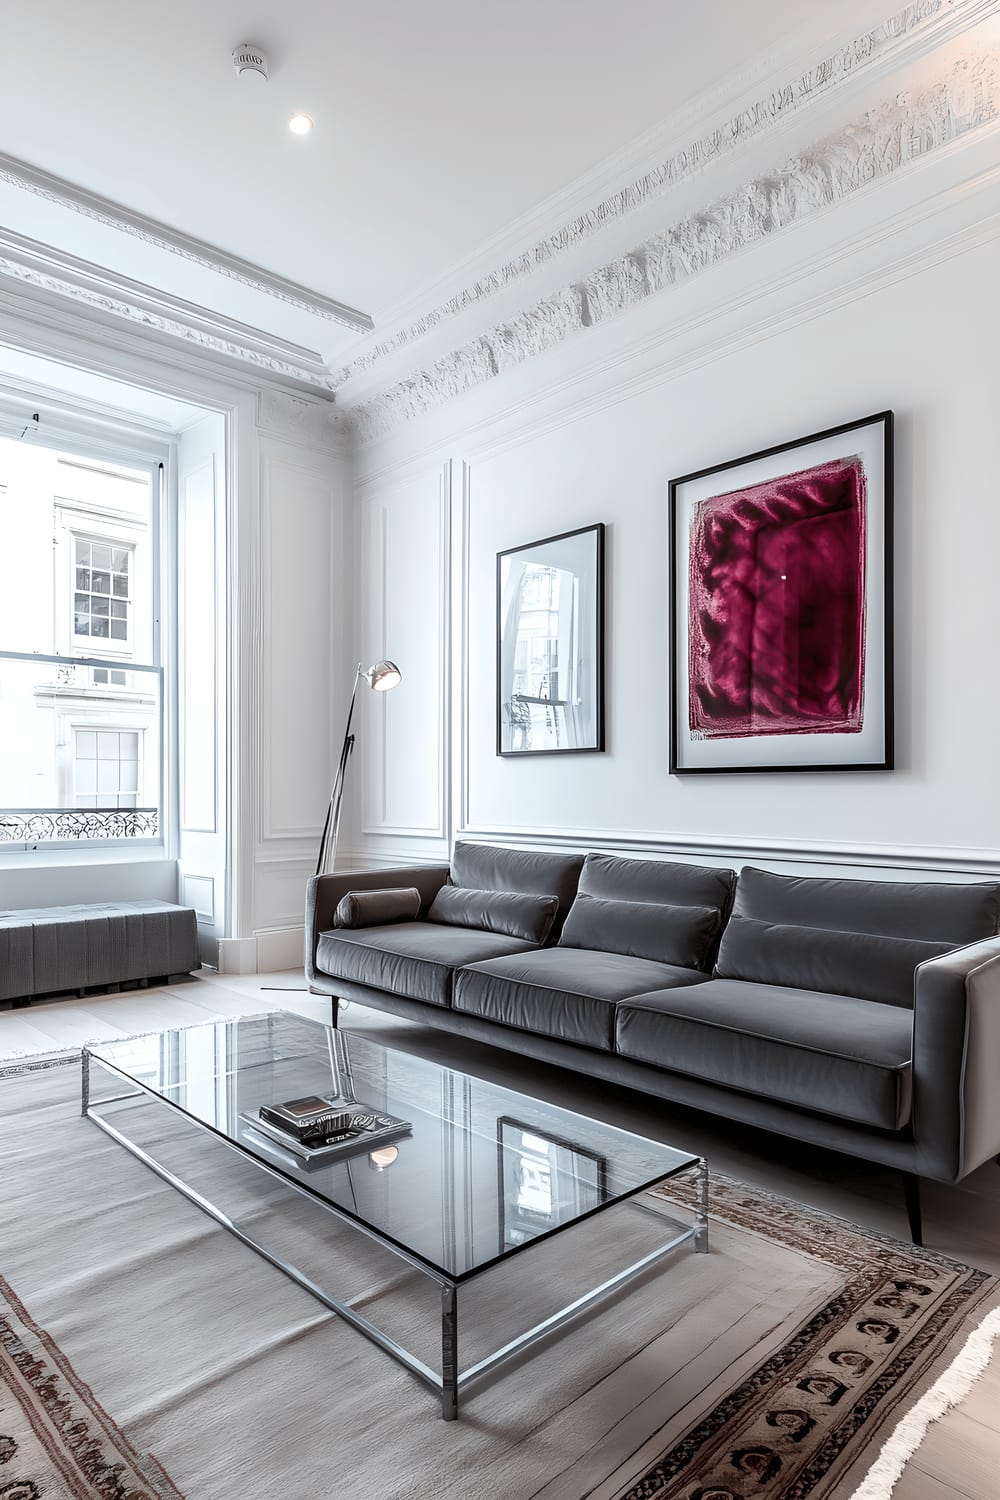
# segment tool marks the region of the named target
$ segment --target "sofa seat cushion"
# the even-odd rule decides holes
[[[465,967],[456,975],[453,1008],[505,1025],[608,1051],[614,1047],[614,1014],[622,999],[649,989],[708,982],[707,976],[696,971],[635,957],[584,950],[555,948],[490,960]]]
[[[451,1005],[453,972],[464,965],[503,955],[533,951],[535,945],[503,935],[418,921],[350,930],[342,929],[321,933],[317,946],[317,968],[327,975],[444,1007]]]
[[[617,1009],[616,1050],[623,1056],[728,1087],[880,1129],[899,1132],[910,1120],[911,1100],[912,1015],[901,1008],[842,995],[717,979],[690,989],[672,989],[630,997]]]

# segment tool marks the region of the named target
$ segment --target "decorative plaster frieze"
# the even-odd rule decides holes
[[[704,170],[730,152],[746,144],[850,77],[872,66],[886,52],[946,10],[946,0],[917,0],[792,80],[762,96],[717,127],[686,145],[661,163],[608,196],[587,213],[579,215],[542,240],[384,340],[367,349],[333,375],[333,389],[340,389],[345,383],[448,320],[534,273],[538,268],[575,245],[589,239]]]
[[[207,354],[220,355],[236,360],[277,377],[314,386],[325,391],[330,389],[329,378],[316,365],[297,362],[240,339],[234,332],[228,335],[193,325],[183,317],[149,307],[136,300],[91,286],[7,253],[0,253],[0,275],[47,293],[55,294],[97,311],[145,328],[183,340]]]
[[[350,435],[353,426],[331,402],[319,402],[296,397],[271,388],[265,388],[259,393],[258,426],[278,436],[316,443],[321,446],[335,445]]]
[[[371,316],[178,230],[9,155],[0,152],[0,180],[193,263],[307,313],[365,333],[373,327]]]
[[[597,269],[585,278],[538,302],[353,409],[359,437],[367,440],[486,381],[557,344],[575,332],[608,319],[796,222],[818,209],[830,207],[1000,116],[1000,52],[989,52],[956,64],[945,79],[915,95],[901,94],[739,190],[721,198]]]

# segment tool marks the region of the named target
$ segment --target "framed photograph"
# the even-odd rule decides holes
[[[569,1142],[546,1135],[524,1123],[504,1116],[498,1120],[498,1141],[501,1251],[511,1249],[597,1207],[606,1199],[606,1160]]]
[[[670,482],[671,714],[671,773],[891,769],[893,761],[892,669],[892,412],[884,412],[676,479]]]
[[[604,700],[604,524],[597,524],[504,551],[497,556],[497,754],[502,756],[603,751],[605,747]]]

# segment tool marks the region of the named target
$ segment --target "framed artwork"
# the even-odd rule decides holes
[[[606,1200],[606,1160],[571,1143],[543,1134],[529,1125],[504,1116],[498,1120],[498,1144],[501,1252],[511,1249],[597,1207]]]
[[[671,713],[670,771],[674,773],[888,769],[892,768],[892,412],[885,412],[676,479],[670,483]]]
[[[504,551],[497,556],[497,754],[503,756],[603,751],[605,747],[604,704],[604,524],[597,524]]]

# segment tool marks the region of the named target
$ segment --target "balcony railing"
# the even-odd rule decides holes
[[[29,844],[70,841],[114,841],[157,838],[159,833],[159,814],[156,808],[98,809],[20,809],[0,810],[0,843],[18,843]]]

